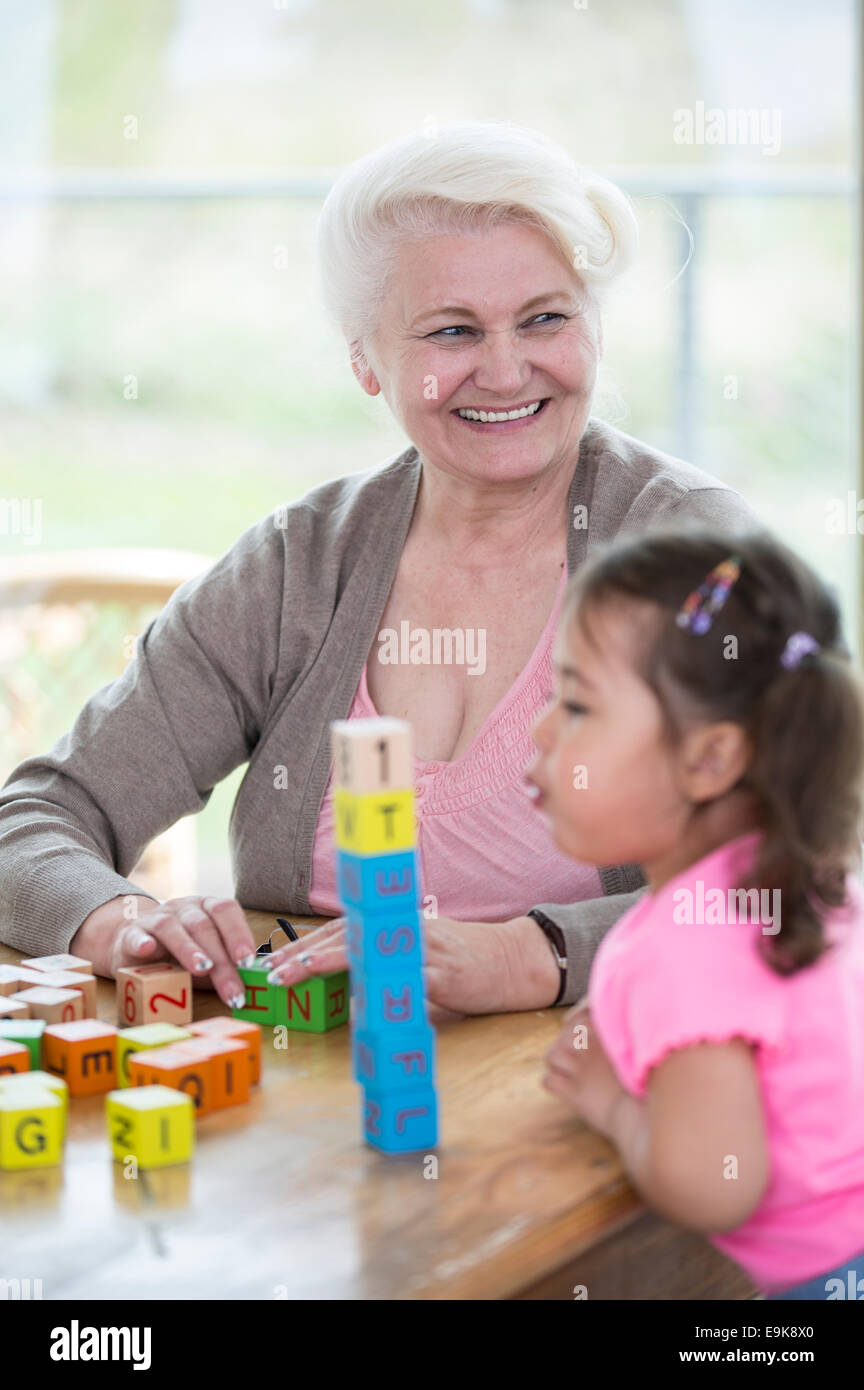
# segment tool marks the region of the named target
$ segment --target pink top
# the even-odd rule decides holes
[[[537,814],[521,780],[535,750],[530,732],[552,689],[552,648],[567,577],[564,568],[548,623],[527,666],[481,727],[467,751],[453,762],[424,762],[414,757],[415,797],[421,876],[428,912],[460,920],[502,921],[523,913],[539,902],[571,903],[604,895],[597,868],[575,861],[559,850],[542,818]],[[309,901],[316,913],[340,915],[342,910],[335,889],[335,876],[331,771],[319,816],[314,844]],[[365,668],[347,718],[374,717],[377,713],[369,696]]]
[[[704,1041],[721,1042],[740,1035],[754,1043],[771,1166],[770,1184],[756,1212],[736,1230],[710,1237],[715,1246],[739,1263],[766,1293],[820,1276],[864,1250],[864,894],[854,877],[848,877],[850,909],[833,909],[824,920],[828,939],[838,944],[816,963],[786,978],[775,973],[756,953],[762,924],[734,921],[726,890],[740,883],[758,848],[760,831],[736,839],[686,869],[655,893],[646,895],[614,925],[597,950],[589,981],[590,1007],[598,1034],[624,1088],[637,1097],[644,1097],[649,1071],[674,1049]],[[768,924],[770,897],[760,919]],[[712,917],[712,903],[721,905],[719,916]]]

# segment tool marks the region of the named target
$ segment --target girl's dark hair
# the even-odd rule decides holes
[[[593,621],[609,604],[629,600],[647,601],[662,610],[633,625],[637,635],[636,668],[659,699],[669,739],[674,744],[691,718],[740,722],[752,740],[755,758],[740,784],[755,794],[764,836],[749,888],[780,890],[781,924],[778,934],[760,936],[762,954],[777,974],[791,974],[816,960],[827,948],[821,918],[827,908],[846,904],[845,877],[860,859],[864,717],[859,684],[852,672],[836,599],[810,567],[765,531],[727,534],[697,526],[682,531],[653,530],[616,542],[585,565],[571,583],[565,612],[595,641],[602,631]],[[740,575],[707,633],[698,636],[676,625],[675,618],[685,599],[731,553],[740,559]],[[787,671],[779,661],[790,634],[803,631],[815,638],[821,650],[803,658],[797,668]]]

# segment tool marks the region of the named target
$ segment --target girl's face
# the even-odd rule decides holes
[[[576,617],[560,628],[554,656],[556,687],[552,705],[535,726],[534,739],[539,751],[525,778],[540,790],[535,805],[548,820],[555,842],[571,857],[601,866],[634,862],[647,866],[670,855],[684,831],[691,805],[678,787],[675,752],[664,739],[661,708],[654,694],[631,664],[640,615],[622,606],[608,607],[591,626],[595,644],[589,644]]]

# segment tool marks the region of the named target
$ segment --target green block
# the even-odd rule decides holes
[[[271,1026],[281,1021],[277,1016],[277,998],[281,987],[268,984],[266,977],[272,967],[269,954],[256,959],[253,966],[236,968],[246,990],[246,1001],[244,1006],[231,1011],[234,1018]]]
[[[297,985],[274,987],[276,991],[276,1024],[298,1031],[324,1032],[347,1023],[349,1018],[349,976],[347,971],[338,971],[326,975],[313,977]]]
[[[31,1070],[39,1070],[41,1066],[41,1051],[42,1035],[46,1025],[45,1020],[8,1020],[0,1019],[0,1037],[27,1046],[30,1052],[31,1060]]]

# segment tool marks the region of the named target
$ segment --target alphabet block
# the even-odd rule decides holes
[[[32,1071],[27,1071],[0,1075],[0,1093],[16,1090],[21,1087],[35,1087],[48,1091],[57,1097],[63,1108],[63,1119],[64,1135],[68,1114],[69,1089],[65,1081],[60,1077],[48,1072],[40,1070]]]
[[[416,907],[378,917],[363,906],[361,911],[350,907],[346,912],[346,928],[347,950],[350,968],[367,976],[391,974],[395,971],[420,971],[423,963],[423,953],[420,915]]]
[[[261,1029],[258,1024],[222,1015],[189,1024],[189,1034],[205,1037],[212,1036],[230,1038],[243,1041],[247,1045],[250,1067],[250,1084],[256,1084],[260,1081],[261,1069]]]
[[[395,1092],[380,1092],[364,1086],[363,1129],[364,1138],[373,1146],[387,1153],[410,1152],[433,1147],[437,1142],[438,1121],[436,1092],[431,1086]]]
[[[271,967],[269,955],[256,958],[255,962],[250,967],[237,967],[237,971],[246,990],[245,1004],[240,1008],[232,1009],[233,1019],[273,1026],[277,1023],[277,998],[279,987],[268,983],[266,977]]]
[[[293,1030],[316,1032],[325,1032],[348,1022],[350,1007],[350,992],[348,972],[339,971],[312,978],[296,985],[276,987],[276,1023]]]
[[[26,1074],[31,1072],[31,1053],[27,1046],[20,1043],[0,1038],[0,1079],[8,1075],[18,1073]]]
[[[0,996],[0,1019],[26,1019],[30,1017],[28,1005],[16,996]]]
[[[431,1026],[425,1025],[414,1030],[390,1029],[378,1033],[355,1029],[352,1036],[352,1051],[353,1073],[356,1080],[377,1092],[411,1090],[435,1084],[435,1032]]]
[[[48,1025],[44,1031],[42,1046],[42,1063],[45,1069],[62,1077],[67,1082],[71,1095],[75,1097],[107,1092],[117,1085],[117,1030],[114,1025],[96,1020],[82,1019],[71,1023]]]
[[[333,721],[331,725],[331,749],[334,765],[334,779],[340,786],[353,793],[362,794],[408,788],[412,787],[414,771],[410,727],[404,720],[383,718]]]
[[[250,1091],[250,1065],[248,1044],[244,1040],[212,1036],[194,1037],[174,1050],[193,1059],[199,1058],[211,1062],[210,1077],[212,1085],[209,1097],[210,1108],[214,1110],[248,1102]]]
[[[129,1070],[129,1059],[133,1052],[167,1046],[189,1039],[192,1035],[192,1025],[187,1029],[172,1024],[158,1023],[120,1030],[117,1036],[117,1086],[121,1088],[130,1087],[132,1083]]]
[[[196,1115],[203,1116],[211,1111],[214,1086],[212,1061],[210,1057],[190,1055],[183,1051],[185,1044],[179,1043],[174,1045],[145,1051],[133,1052],[129,1058],[130,1081],[132,1087],[148,1087],[156,1085],[187,1093],[193,1102]]]
[[[12,1170],[55,1165],[62,1161],[64,1129],[64,1114],[62,1102],[51,1092],[37,1085],[27,1086],[0,1090],[0,1169]]]
[[[18,992],[21,987],[19,981],[19,968],[7,965],[0,965],[0,996],[6,996]]]
[[[30,1053],[30,1069],[35,1070],[39,1069],[41,1065],[41,1040],[46,1025],[44,1020],[30,1018],[21,1020],[12,1020],[0,1019],[0,1039],[22,1044],[28,1048]]]
[[[160,1022],[182,1025],[192,1020],[192,990],[190,973],[177,966],[164,963],[152,963],[141,966],[125,967],[117,970],[117,997],[118,1017],[123,1024],[132,1025]]]
[[[48,956],[26,959],[21,963],[28,969],[52,973],[56,971],[79,971],[85,974],[93,974],[92,962],[80,957],[65,952]]]
[[[131,1155],[135,1157],[141,1169],[157,1168],[189,1161],[194,1149],[194,1106],[191,1098],[180,1090],[154,1084],[138,1089],[117,1090],[106,1096],[106,1112],[109,1138],[115,1160],[122,1162]]]
[[[402,912],[422,904],[422,889],[416,851],[409,849],[391,854],[361,855],[338,849],[336,854],[337,876],[337,891],[341,902],[348,907],[355,907],[376,916]]]
[[[357,795],[337,787],[333,799],[335,839],[338,847],[356,854],[381,854],[409,849],[413,846],[415,837],[413,790]]]
[[[30,987],[7,998],[16,1000],[27,1005],[30,1018],[43,1020],[47,1023],[76,1021],[84,1017],[84,998],[82,992],[44,987]]]
[[[386,973],[368,975],[361,973],[353,976],[354,1029],[377,1032],[394,1027],[398,1029],[421,1026],[428,1022],[423,992],[422,976],[417,968],[408,966],[401,970],[392,970]]]
[[[88,975],[81,971],[59,971],[55,973],[44,972],[42,976],[42,984],[49,988],[77,991],[82,994],[83,1002],[83,1018],[96,1018],[97,985],[96,976]]]

